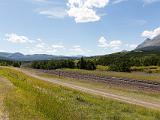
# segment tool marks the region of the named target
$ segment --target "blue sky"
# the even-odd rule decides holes
[[[11,52],[21,52],[25,54],[40,54],[67,55],[67,56],[74,55],[99,55],[111,53],[124,50],[132,50],[147,37],[152,38],[159,34],[160,34],[160,0],[0,0],[0,51]]]

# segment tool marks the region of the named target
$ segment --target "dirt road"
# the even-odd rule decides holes
[[[76,85],[62,81],[58,80],[55,78],[56,79],[51,78],[47,78],[39,76],[26,70],[18,69],[16,67],[16,70],[18,70],[32,77],[34,77],[38,79],[51,82],[55,84],[56,84],[70,88],[81,91],[87,93],[96,95],[104,97],[109,98],[123,102],[132,104],[142,106],[148,108],[150,108],[160,110],[160,103],[155,103],[147,102],[142,100],[136,99],[131,98],[118,95],[105,92],[101,92],[103,91],[88,88]]]

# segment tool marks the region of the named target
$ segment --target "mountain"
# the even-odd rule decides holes
[[[64,59],[75,58],[77,57],[73,57],[61,56],[50,55],[44,54],[37,54],[29,55],[25,55],[21,53],[16,52],[18,53],[10,53],[4,52],[0,52],[0,59],[12,60],[27,61],[43,60],[53,60]]]
[[[147,38],[142,44],[138,45],[139,46],[135,49],[138,50],[151,51],[153,50],[158,51],[160,51],[160,35],[158,35],[152,39]]]
[[[7,57],[11,59],[20,59],[26,56],[20,53],[14,53],[7,56]]]

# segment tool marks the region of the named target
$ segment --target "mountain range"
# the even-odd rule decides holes
[[[150,51],[154,51],[152,50],[156,51],[160,51],[160,35],[157,35],[157,36],[151,39],[149,38],[147,38],[144,42],[137,46],[136,50]]]
[[[74,58],[72,59],[77,58],[78,58],[78,56],[76,57],[77,56],[74,57],[70,56],[72,57],[62,56],[49,55],[45,54],[37,54],[29,55],[25,55],[21,53],[16,52],[18,53],[10,53],[4,52],[0,52],[0,59],[11,60],[26,61],[42,60],[52,60],[65,59]]]

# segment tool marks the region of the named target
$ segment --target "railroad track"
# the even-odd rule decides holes
[[[160,82],[151,81],[141,80],[134,79],[122,78],[115,77],[105,76],[101,76],[89,74],[85,74],[74,72],[65,71],[61,70],[51,70],[53,71],[46,70],[42,70],[43,72],[56,75],[60,77],[60,76],[69,78],[80,79],[91,80],[103,82],[107,84],[113,84],[121,86],[136,87],[134,88],[145,89],[157,91],[160,91]]]

